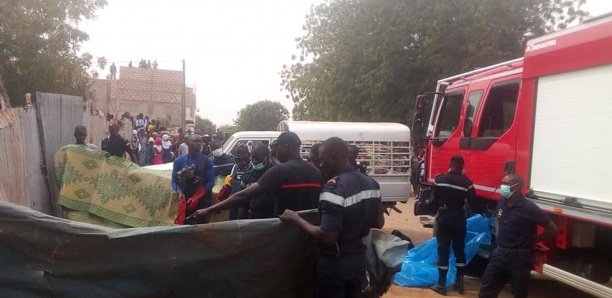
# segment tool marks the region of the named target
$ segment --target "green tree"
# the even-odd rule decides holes
[[[409,122],[416,95],[434,89],[438,79],[472,69],[522,56],[524,45],[528,37],[560,29],[577,20],[582,20],[587,14],[579,8],[585,0],[401,0],[330,0],[312,8],[304,26],[307,33],[297,40],[299,54],[292,65],[284,67],[281,73],[282,83],[294,102],[293,117],[297,120],[367,121],[386,121]]]
[[[89,78],[87,71],[92,65],[92,57],[89,53],[78,54],[81,43],[88,39],[88,34],[76,28],[82,20],[94,18],[95,11],[106,5],[106,0],[62,0],[50,1],[28,0],[0,0],[0,72],[4,80],[6,88],[13,104],[18,106],[23,104],[25,93],[38,91],[85,95],[85,87]]]
[[[198,115],[196,115],[195,128],[195,130],[200,132],[203,134],[207,134],[212,135],[216,130],[216,125],[210,120],[206,118],[203,118]]]
[[[239,111],[236,119],[234,120],[234,124],[241,130],[252,130],[257,131],[276,130],[277,125],[282,121],[289,119],[289,112],[283,105],[276,101],[264,100],[248,105]]]
[[[231,135],[237,132],[242,130],[237,126],[229,124],[225,124],[227,125],[222,125],[218,128],[221,133]]]

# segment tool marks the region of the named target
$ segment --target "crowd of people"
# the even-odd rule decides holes
[[[112,155],[119,157],[127,157],[134,162],[142,166],[157,165],[172,162],[179,157],[187,154],[188,150],[187,145],[185,141],[187,136],[192,135],[194,132],[190,129],[185,132],[180,128],[176,129],[171,129],[162,125],[160,120],[151,119],[141,113],[134,117],[128,113],[124,113],[120,118],[130,120],[125,122],[115,120],[114,118],[109,121],[109,136],[102,140],[102,149]],[[224,141],[223,134],[212,134],[212,136],[205,134],[203,138],[202,154],[206,156],[210,155],[214,158],[215,162],[221,164],[218,168],[219,174],[229,173],[233,164],[227,160],[231,160],[226,154],[222,154],[221,147]],[[128,129],[132,131],[131,138],[122,136],[119,131]],[[129,123],[130,127],[124,127],[125,123]]]
[[[250,148],[244,145],[238,147],[232,156],[222,153],[222,140],[188,132],[184,136],[180,130],[170,134],[162,127],[156,128],[155,123],[139,114],[134,122],[138,135],[137,150],[118,134],[118,125],[112,123],[109,128],[110,135],[102,145],[102,149],[113,155],[122,157],[126,154],[143,165],[173,161],[172,188],[178,193],[181,224],[207,223],[212,214],[224,210],[230,210],[230,219],[280,218],[284,222],[296,226],[319,242],[316,266],[316,297],[364,297],[366,262],[363,239],[371,228],[381,228],[384,224],[384,213],[379,184],[365,174],[365,168],[354,161],[359,149],[351,146],[336,136],[311,147],[307,161],[300,157],[301,138],[293,132],[283,132],[272,144],[256,143]],[[498,200],[495,213],[497,220],[497,243],[483,277],[479,297],[497,297],[507,280],[513,280],[512,291],[515,297],[526,297],[529,274],[532,267],[533,248],[538,241],[552,238],[559,231],[551,219],[522,193],[523,181],[519,175],[509,174],[504,177],[500,187],[502,197]],[[450,250],[454,251],[457,276],[453,288],[460,293],[464,293],[463,278],[466,261],[465,250],[466,222],[465,201],[469,204],[473,212],[485,213],[485,209],[477,204],[473,184],[463,171],[464,161],[461,156],[452,156],[448,172],[435,178],[432,203],[437,211],[436,217],[438,245],[438,282],[432,289],[442,295],[447,295],[446,280],[449,269]],[[223,189],[214,202],[211,194],[217,176],[227,176],[227,194],[224,198]],[[318,209],[319,225],[314,225],[302,218],[298,211]],[[77,144],[96,147],[85,143],[87,133],[85,127],[80,126],[75,129]],[[544,233],[537,235],[537,226],[543,226]],[[149,145],[156,151],[149,155]]]

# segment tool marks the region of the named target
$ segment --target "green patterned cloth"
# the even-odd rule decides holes
[[[112,156],[107,158],[104,151],[90,149],[86,146],[76,145],[63,146],[56,154],[55,159],[56,181],[60,190],[58,203],[68,209],[67,216],[71,219],[114,227],[124,226],[131,227],[142,227],[166,225],[172,225],[177,211],[177,198],[171,187],[171,171],[161,171],[145,169],[125,159]]]

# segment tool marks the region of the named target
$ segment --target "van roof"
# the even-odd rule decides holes
[[[233,134],[231,135],[234,137],[245,137],[243,136],[249,137],[276,138],[281,133],[278,131],[240,131]]]
[[[399,123],[375,122],[334,122],[312,121],[282,121],[277,128],[280,131],[294,131],[303,141],[322,140],[336,136],[348,141],[389,141],[410,142],[410,129],[405,125]]]

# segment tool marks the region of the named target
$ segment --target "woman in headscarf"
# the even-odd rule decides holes
[[[163,163],[168,163],[172,161],[172,142],[170,141],[170,137],[167,133],[162,136],[162,147],[163,153],[162,155]]]
[[[162,139],[158,137],[155,139],[155,143],[153,146],[153,154],[152,163],[153,165],[162,164],[164,163],[162,155],[163,153],[162,143]]]
[[[148,141],[145,148],[145,165],[151,165],[152,163],[153,151],[154,141],[153,137],[149,137]]]

